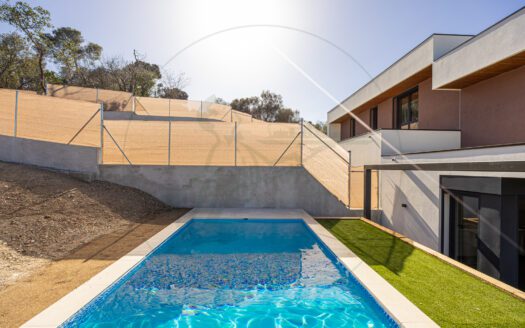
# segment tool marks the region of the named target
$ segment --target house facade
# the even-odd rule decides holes
[[[328,112],[328,135],[351,154],[352,166],[364,166],[366,174],[364,214],[377,222],[480,271],[520,289],[525,290],[525,9],[522,9],[475,36],[435,34],[430,37],[337,106]],[[370,208],[370,170],[379,171],[379,211],[372,212]]]

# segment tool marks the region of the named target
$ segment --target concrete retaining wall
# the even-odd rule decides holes
[[[98,171],[99,148],[63,144],[20,138],[5,136],[0,136],[0,160],[7,162],[26,164],[66,171],[96,175]]]
[[[229,167],[207,166],[145,166],[101,165],[99,179],[106,181],[143,190],[164,202],[174,207],[235,208],[277,208],[281,209],[300,208],[315,216],[349,216],[353,214],[302,167]]]

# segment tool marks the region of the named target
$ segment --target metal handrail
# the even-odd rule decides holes
[[[327,147],[339,157],[346,163],[350,165],[349,161],[346,159],[336,151],[329,145],[323,140],[314,132],[310,129],[309,129],[307,125],[304,125],[305,128],[309,131],[318,139]]]
[[[69,145],[84,129],[92,120],[101,110],[100,111],[100,107],[89,119],[77,132],[68,142],[67,144]]]
[[[294,138],[291,143],[290,143],[279,157],[275,163],[274,162],[273,166],[274,168],[277,164],[282,158],[293,144],[299,135],[301,135],[301,132],[299,132]]]
[[[129,159],[125,153],[121,148],[117,142],[113,137],[106,127],[105,124],[103,127],[104,129],[108,134],[119,150],[123,155],[126,159],[130,165],[133,165],[131,161]]]

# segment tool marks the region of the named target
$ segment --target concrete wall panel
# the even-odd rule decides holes
[[[106,181],[136,188],[146,192],[172,206],[189,208],[194,207],[219,208],[302,208],[312,215],[317,216],[348,216],[352,213],[305,170],[301,167],[230,167],[208,166],[119,166],[102,165],[100,169],[100,179]]]
[[[98,170],[99,148],[62,144],[42,141],[4,136],[0,136],[0,160],[8,162],[26,164],[66,171],[92,174],[96,174]]]

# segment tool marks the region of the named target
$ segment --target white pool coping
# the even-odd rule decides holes
[[[385,280],[337,239],[326,229],[303,210],[298,209],[286,210],[262,209],[193,209],[130,252],[77,288],[22,325],[22,327],[42,328],[46,327],[56,327],[62,324],[126,273],[147,256],[154,249],[193,218],[200,219],[218,219],[222,218],[235,219],[251,218],[262,219],[303,219],[308,226],[338,258],[339,260],[368,291],[388,314],[402,327],[440,327]]]

